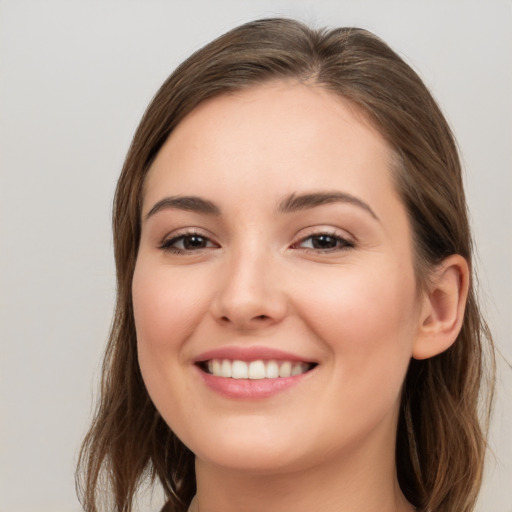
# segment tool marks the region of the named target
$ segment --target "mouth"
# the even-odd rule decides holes
[[[318,364],[309,362],[282,360],[265,360],[261,359],[250,361],[223,359],[209,359],[196,363],[201,371],[212,376],[234,379],[248,379],[252,380],[275,379],[283,379],[304,374],[312,370]]]

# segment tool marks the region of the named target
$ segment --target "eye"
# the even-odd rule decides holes
[[[354,247],[353,243],[338,235],[327,233],[317,233],[304,238],[295,245],[294,247],[323,252],[328,252],[348,249]]]
[[[186,233],[172,238],[163,242],[160,246],[161,249],[177,254],[182,254],[182,253],[198,251],[206,249],[219,247],[207,237],[198,233]]]

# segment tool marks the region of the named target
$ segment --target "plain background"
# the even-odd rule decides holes
[[[477,242],[483,301],[501,353],[498,398],[490,442],[495,454],[489,461],[479,509],[483,512],[512,512],[512,371],[504,359],[512,360],[512,151],[512,1],[425,0],[333,1],[147,1],[0,0],[0,351],[0,512],[74,512],[80,509],[74,494],[73,472],[78,448],[91,414],[101,358],[110,322],[115,288],[110,233],[110,210],[115,183],[134,129],[149,100],[172,69],[190,53],[224,31],[251,19],[276,15],[294,16],[315,26],[359,25],[379,34],[417,70],[438,99],[457,136],[463,156],[471,215]]]

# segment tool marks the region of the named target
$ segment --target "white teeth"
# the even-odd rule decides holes
[[[270,361],[266,364],[265,373],[265,377],[268,378],[278,378],[279,376],[279,367],[276,361]]]
[[[260,379],[264,379],[266,375],[265,366],[264,362],[262,360],[258,360],[250,363],[248,367],[248,377],[255,380]]]
[[[214,359],[208,361],[206,365],[208,373],[218,377],[222,377],[238,379],[250,379],[254,380],[284,378],[302,374],[310,369],[310,364],[301,362],[281,361],[270,360],[268,361],[259,360],[248,362],[237,360],[226,360]]]
[[[213,359],[215,360],[209,361],[209,363],[212,362],[212,368],[210,371],[210,365],[208,365],[209,371],[211,373],[214,375],[220,376],[221,374],[221,361],[217,359]]]
[[[292,363],[288,361],[287,361],[283,363],[282,364],[279,369],[279,377],[283,377],[282,378],[291,376],[291,373]]]
[[[231,365],[231,377],[237,379],[247,379],[249,371],[247,362],[242,361],[234,360]],[[227,361],[223,361],[223,366]]]
[[[225,377],[232,377],[232,368],[231,364],[229,360],[223,360],[221,364],[220,375],[220,376]]]
[[[291,373],[292,376],[298,375],[302,373],[303,373],[302,363],[297,363],[292,366]]]

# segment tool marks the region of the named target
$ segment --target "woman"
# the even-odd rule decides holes
[[[483,351],[493,345],[476,303],[471,266],[471,242],[459,161],[453,136],[434,100],[416,74],[378,38],[361,29],[312,30],[293,20],[273,19],[251,22],[224,35],[190,57],[167,80],[152,101],[136,133],[119,180],[114,207],[114,237],[118,283],[116,314],[104,363],[101,400],[81,455],[84,509],[95,511],[105,477],[117,510],[131,511],[135,492],[146,476],[161,483],[166,495],[165,511],[293,510],[466,512],[473,510],[482,474],[486,438],[477,413],[483,373]]]

